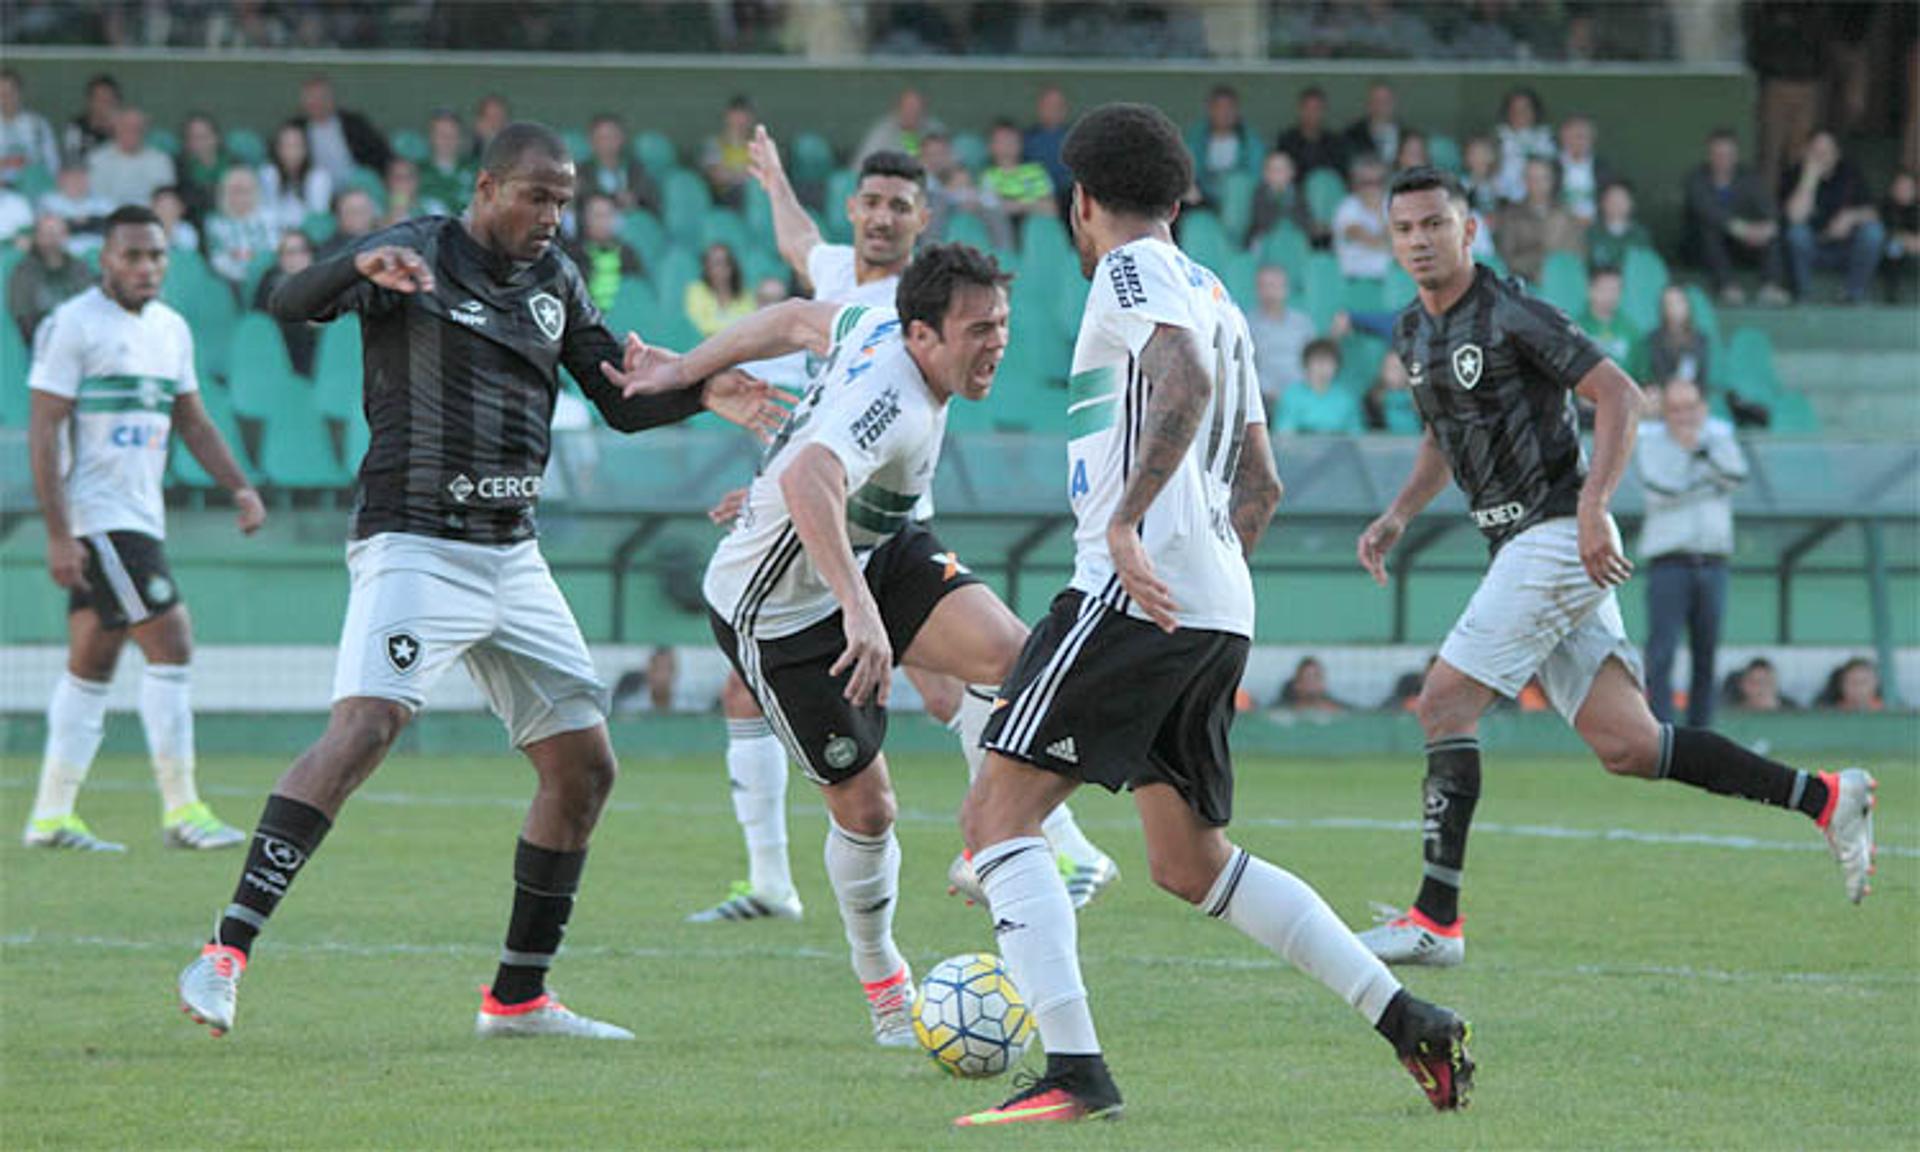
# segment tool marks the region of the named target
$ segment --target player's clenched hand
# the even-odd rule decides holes
[[[846,648],[829,670],[830,676],[837,677],[851,668],[851,675],[842,695],[856,705],[863,705],[870,700],[885,708],[890,693],[892,660],[890,641],[876,606],[869,599],[843,613]]]
[[[1404,531],[1405,525],[1397,518],[1390,515],[1382,515],[1370,524],[1359,536],[1356,548],[1359,563],[1373,578],[1378,585],[1386,586],[1388,576],[1386,558]]]
[[[258,492],[250,487],[236,491],[233,495],[236,511],[236,524],[242,535],[251,535],[263,525],[267,517],[266,509]]]
[[[734,520],[745,503],[748,495],[748,488],[738,488],[726,493],[707,513],[711,522],[716,525],[724,525]]]
[[[90,587],[85,577],[87,555],[83,545],[73,537],[69,536],[59,539],[49,539],[47,565],[51,578],[61,588],[86,592]]]
[[[748,171],[769,192],[778,183],[785,180],[783,165],[776,143],[763,125],[756,125],[754,132],[748,142]]]
[[[1176,629],[1178,607],[1168,586],[1157,577],[1138,532],[1128,525],[1114,524],[1109,527],[1107,534],[1108,547],[1116,572],[1126,593],[1151,621],[1170,634]]]
[[[1590,511],[1583,506],[1578,515],[1578,544],[1582,563],[1590,578],[1600,587],[1609,588],[1624,584],[1632,574],[1634,566],[1624,554],[1624,547],[1614,522],[1604,509]]]
[[[731,369],[709,378],[704,393],[704,406],[721,417],[750,431],[763,441],[771,439],[785,423],[793,407],[800,399],[796,394],[768,383],[737,369]]]
[[[384,245],[357,254],[354,259],[355,268],[362,276],[380,287],[408,294],[431,291],[435,283],[431,270],[419,253],[401,246]]]

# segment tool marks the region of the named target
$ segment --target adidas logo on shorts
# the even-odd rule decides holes
[[[1078,759],[1077,747],[1074,740],[1070,735],[1048,745],[1045,750],[1048,755],[1070,764],[1078,764]]]

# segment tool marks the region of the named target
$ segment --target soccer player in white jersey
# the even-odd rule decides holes
[[[764,458],[745,505],[708,566],[704,587],[714,633],[788,751],[820,789],[830,816],[825,859],[878,1043],[912,1047],[912,975],[892,936],[901,855],[893,830],[895,802],[882,748],[891,673],[895,662],[977,683],[999,683],[1020,651],[1026,628],[910,513],[931,485],[952,398],[984,399],[1006,348],[1008,313],[1005,277],[991,258],[961,244],[929,248],[901,277],[897,310],[794,300],[750,317],[692,351],[658,381],[665,388],[731,365],[804,346],[828,348],[824,368]]]
[[[898,152],[879,152],[864,160],[855,189],[843,207],[855,235],[853,245],[827,244],[792,188],[773,137],[760,125],[749,144],[752,172],[770,198],[778,248],[806,290],[818,301],[892,308],[900,280],[928,223],[924,170],[914,158]],[[741,922],[767,918],[798,919],[802,912],[788,860],[785,803],[788,768],[785,752],[738,675],[730,675],[721,692],[728,731],[727,763],[734,806],[748,848],[749,876],[718,904],[689,916],[692,922]],[[956,733],[972,776],[980,764],[979,737],[990,706],[992,686],[970,685],[910,665],[906,670],[929,714]],[[1049,815],[1044,828],[1079,908],[1119,877],[1116,864],[1086,838],[1065,804]],[[964,852],[949,870],[956,889],[976,895]],[[930,496],[915,509],[916,520],[932,516]]]
[[[984,737],[989,755],[962,808],[963,829],[992,911],[1001,953],[1033,1012],[1047,1057],[1044,1075],[1000,1106],[958,1119],[961,1126],[1090,1119],[1118,1114],[1122,1099],[1105,1066],[1078,967],[1075,916],[1039,828],[1039,817],[1084,782],[1133,791],[1155,883],[1214,917],[1224,919],[1341,995],[1388,1039],[1437,1109],[1458,1108],[1472,1083],[1465,1024],[1453,1013],[1410,996],[1304,881],[1228,841],[1233,779],[1227,739],[1255,616],[1248,563],[1281,495],[1254,374],[1247,324],[1214,275],[1173,245],[1170,225],[1192,180],[1192,163],[1177,128],[1156,108],[1114,103],[1091,111],[1068,133],[1062,156],[1073,176],[1071,223],[1090,293],[1074,353],[1069,412],[1068,486],[1076,522],[1076,570],[1005,683]]]
[[[163,843],[177,848],[210,849],[239,845],[245,835],[217,818],[196,793],[189,665],[192,645],[190,619],[166,564],[162,486],[170,437],[176,437],[235,502],[240,532],[251,535],[265,520],[264,505],[241,471],[199,397],[191,334],[182,316],[157,299],[168,265],[168,246],[159,219],[145,207],[128,206],[107,217],[99,285],[64,303],[38,329],[29,377],[31,466],[48,538],[48,569],[55,583],[69,591],[67,672],[54,687],[39,789],[23,839],[27,846],[119,851],[124,846],[95,837],[73,808],[102,739],[109,683],[129,635],[147,660],[137,703],[161,797]]]

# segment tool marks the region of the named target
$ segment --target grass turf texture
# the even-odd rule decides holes
[[[232,890],[240,855],[163,852],[146,767],[128,758],[99,763],[80,808],[97,833],[130,842],[125,857],[32,853],[19,847],[35,766],[15,757],[0,769],[5,1136],[7,1147],[937,1147],[1262,1148],[1285,1147],[1911,1147],[1920,1142],[1920,1048],[1920,772],[1913,763],[1879,763],[1881,867],[1866,905],[1851,907],[1815,830],[1803,818],[1674,786],[1611,780],[1587,762],[1505,759],[1493,748],[1469,860],[1467,965],[1402,973],[1417,992],[1458,1008],[1474,1022],[1481,1083],[1470,1112],[1435,1116],[1382,1042],[1344,1004],[1243,937],[1152,889],[1130,803],[1084,792],[1075,809],[1126,876],[1082,917],[1080,943],[1098,1025],[1129,1110],[1119,1125],[949,1133],[951,1117],[998,1101],[1011,1081],[955,1082],[918,1055],[873,1047],[820,860],[822,809],[796,773],[790,822],[804,922],[698,926],[680,923],[745,871],[719,759],[630,760],[599,833],[555,983],[573,1007],[635,1029],[638,1043],[478,1042],[470,1026],[504,929],[513,845],[532,775],[514,758],[396,758],[358,796],[258,946],[232,1035],[217,1042],[178,1013],[173,982]],[[1417,881],[1417,762],[1257,760],[1240,765],[1237,840],[1311,880],[1350,924],[1365,925],[1369,899],[1408,900]],[[964,775],[956,755],[896,762],[905,859],[898,937],[918,971],[953,953],[994,947],[983,915],[943,896]],[[202,788],[225,817],[250,825],[281,756],[203,763]],[[1554,829],[1668,834],[1658,842],[1558,835]],[[1690,835],[1752,839],[1749,847],[1675,840]]]

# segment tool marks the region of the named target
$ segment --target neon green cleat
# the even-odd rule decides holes
[[[120,853],[126,851],[125,845],[97,838],[78,816],[70,813],[66,816],[34,820],[29,823],[23,836],[24,846],[31,848],[52,848],[78,851]]]
[[[163,842],[166,846],[195,850],[216,850],[244,844],[248,838],[246,833],[220,820],[204,802],[196,802],[167,812],[163,819]]]

